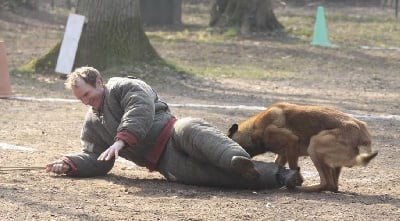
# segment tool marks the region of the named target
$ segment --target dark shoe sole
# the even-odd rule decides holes
[[[292,189],[296,187],[297,186],[301,186],[304,180],[299,171],[300,170],[290,170],[286,176],[285,182],[285,186],[290,189]]]
[[[260,177],[260,175],[256,169],[255,170],[253,162],[249,159],[245,157],[241,156],[233,156],[231,162],[231,166],[233,171],[239,174],[243,177],[247,179],[251,179],[252,180],[256,179]]]

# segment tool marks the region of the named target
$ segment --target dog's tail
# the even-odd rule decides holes
[[[372,153],[363,153],[359,154],[356,158],[357,165],[366,166],[371,160],[377,156],[378,152],[374,152]]]

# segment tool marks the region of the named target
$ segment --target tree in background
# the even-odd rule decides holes
[[[212,4],[211,15],[209,25],[213,27],[217,26],[222,28],[231,27],[239,29],[241,33],[246,34],[251,32],[274,31],[278,31],[284,28],[282,24],[278,21],[274,13],[274,5],[282,1],[275,0],[217,0]]]
[[[79,45],[75,64],[76,66],[89,65],[102,69],[119,65],[129,64],[133,61],[145,61],[157,59],[158,55],[151,45],[142,27],[140,14],[139,1],[135,0],[79,0],[77,7],[77,13],[85,16],[89,20],[84,28]]]
[[[121,65],[128,65],[138,61],[153,61],[160,60],[160,58],[150,43],[142,27],[140,13],[139,0],[79,0],[76,9],[76,13],[86,16],[87,23],[84,26],[79,43],[74,65],[74,67],[85,66],[83,65],[93,66],[100,70]],[[45,56],[33,60],[19,70],[23,72],[37,72],[41,73],[54,72],[55,67],[61,44],[60,40]]]
[[[141,14],[142,23],[146,26],[168,25],[172,25],[181,24],[182,6],[182,0],[140,0]]]

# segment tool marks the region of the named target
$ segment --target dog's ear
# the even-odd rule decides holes
[[[238,128],[238,124],[234,123],[236,124],[233,124],[229,130],[228,137],[230,137],[231,138],[234,133],[237,132]]]

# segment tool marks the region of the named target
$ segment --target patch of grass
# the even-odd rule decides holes
[[[352,47],[358,47],[361,45],[365,45],[378,47],[388,47],[399,46],[400,38],[400,24],[393,15],[372,14],[367,12],[363,13],[361,11],[355,12],[351,12],[351,6],[347,10],[330,12],[329,11],[325,14],[328,33],[329,38],[332,42],[341,46]],[[278,19],[293,36],[300,39],[310,41],[313,35],[315,19],[315,14],[306,11],[302,14],[300,10],[296,12],[290,11],[286,13],[282,12],[278,15]]]
[[[269,71],[259,67],[251,66],[242,66],[244,65],[234,66],[226,65],[224,66],[220,66],[212,68],[213,67],[196,67],[192,66],[182,67],[181,65],[181,69],[185,72],[191,73],[196,75],[200,75],[210,77],[242,78],[253,79],[263,79],[265,78],[275,80],[284,80],[300,78],[293,73],[291,73],[283,70],[279,71]]]
[[[379,16],[368,15],[364,16],[355,16],[340,14],[334,14],[330,16],[328,25],[329,29],[329,33],[332,40],[337,42],[342,45],[351,46],[355,46],[366,45],[376,47],[388,47],[399,46],[400,38],[399,32],[400,30],[400,25],[394,18]]]
[[[223,34],[224,37],[228,38],[232,38],[238,35],[238,30],[236,29],[230,28],[226,30]]]
[[[278,19],[285,27],[286,30],[290,32],[290,34],[297,38],[304,40],[312,39],[311,38],[313,33],[314,23],[315,18],[309,15],[293,14],[291,13],[287,15],[284,14],[279,16]]]
[[[196,25],[203,26],[209,22],[210,16],[210,9],[211,5],[210,4],[206,2],[202,3],[195,3],[195,4],[188,2],[183,1],[182,8],[182,20],[184,20],[186,24]]]
[[[400,24],[393,16],[382,13],[376,14],[376,9],[347,7],[343,8],[326,8],[326,16],[329,39],[340,48],[321,48],[310,46],[314,29],[316,10],[301,8],[290,8],[276,12],[278,20],[285,26],[287,35],[258,35],[247,37],[238,36],[235,30],[229,30],[221,33],[208,27],[208,15],[209,11],[204,3],[200,8],[194,8],[190,3],[185,3],[183,10],[183,24],[189,27],[196,23],[198,29],[186,29],[180,32],[171,32],[167,30],[162,32],[150,33],[152,41],[157,41],[157,45],[163,45],[157,50],[169,52],[164,58],[187,72],[195,75],[219,77],[233,77],[282,80],[289,79],[298,79],[302,76],[311,77],[320,76],[320,72],[345,73],[351,71],[362,74],[362,65],[371,66],[371,58],[374,64],[373,69],[379,72],[389,63],[393,63],[393,56],[396,52],[390,54],[386,64],[382,64],[382,56],[386,56],[384,52],[378,54],[359,49],[363,45],[386,48],[393,47],[399,47],[400,37]],[[188,41],[192,43],[191,50],[171,53],[174,47],[181,48],[181,41]],[[290,59],[281,59],[284,57],[290,57]],[[336,74],[330,74],[333,78]]]

